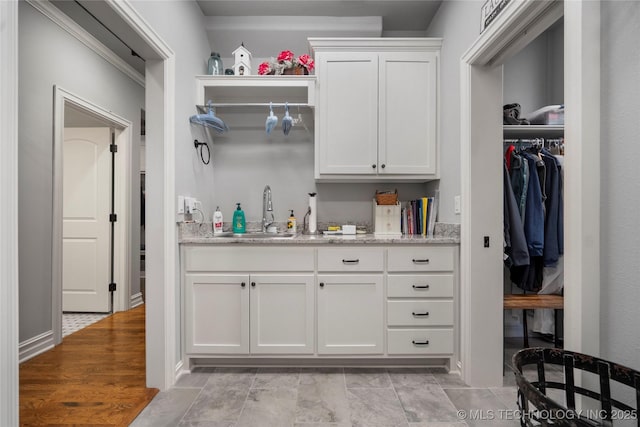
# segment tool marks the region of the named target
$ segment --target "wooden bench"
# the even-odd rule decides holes
[[[554,337],[554,343],[555,347],[560,347],[559,338],[559,331],[558,312],[564,308],[564,297],[560,295],[521,294],[504,294],[503,307],[505,310],[518,309],[523,309],[523,329],[524,347],[529,347],[528,336],[528,331],[526,309],[539,309],[543,308],[550,309],[554,309],[555,330]]]

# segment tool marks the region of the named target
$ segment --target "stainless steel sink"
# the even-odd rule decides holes
[[[284,239],[296,237],[294,233],[272,233],[256,232],[252,232],[237,234],[230,232],[224,232],[219,234],[215,234],[214,238],[254,239]]]

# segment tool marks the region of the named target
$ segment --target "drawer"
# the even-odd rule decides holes
[[[453,326],[453,301],[387,301],[387,322],[388,326]]]
[[[439,275],[433,274],[407,275],[392,274],[388,274],[388,281],[387,296],[391,298],[398,297],[410,297],[414,298],[423,297],[427,298],[432,297],[453,297],[453,289],[454,280],[452,274],[443,274]]]
[[[403,247],[389,248],[388,253],[388,271],[453,271],[454,263],[454,247],[440,246],[413,246],[411,247]]]
[[[355,272],[368,271],[383,271],[384,267],[384,263],[383,248],[359,247],[347,247],[345,248],[318,248],[318,271],[332,271],[347,272],[351,271]]]
[[[388,355],[424,354],[453,354],[453,329],[442,329],[396,329],[387,331]]]
[[[199,271],[244,271],[248,272],[291,271],[314,271],[314,248],[294,246],[282,247],[240,245],[236,247],[216,247],[204,246],[186,247],[184,252],[185,256],[185,269],[190,272]]]

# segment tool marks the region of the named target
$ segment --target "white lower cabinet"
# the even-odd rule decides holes
[[[249,274],[193,274],[187,273],[185,294],[186,304],[185,310],[186,324],[186,353],[203,354],[248,354],[249,350]]]
[[[184,334],[185,355],[187,359],[205,358],[296,357],[318,359],[352,357],[397,359],[418,357],[446,359],[451,367],[457,359],[457,321],[459,315],[456,303],[457,264],[456,245],[285,245],[267,246],[259,245],[210,246],[204,245],[183,246],[184,314]]]
[[[380,354],[384,353],[383,342],[383,332],[384,328],[383,319],[383,278],[382,274],[374,275],[357,274],[349,275],[323,275],[318,275],[318,354],[329,355],[339,355]]]
[[[250,276],[250,353],[255,354],[312,354],[314,350],[314,274],[296,275],[257,275]]]
[[[314,350],[314,282],[312,274],[301,275],[237,274],[186,274],[187,353],[254,354],[312,354]]]
[[[455,352],[454,328],[455,322],[454,288],[455,250],[453,246],[416,246],[414,247],[394,247],[388,249],[387,282],[387,354],[395,356],[408,355],[440,356],[452,359]]]

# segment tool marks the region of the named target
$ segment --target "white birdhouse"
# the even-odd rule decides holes
[[[240,47],[239,47],[232,53],[234,57],[235,62],[233,68],[235,76],[247,75],[251,75],[251,53],[245,48],[243,42]]]

